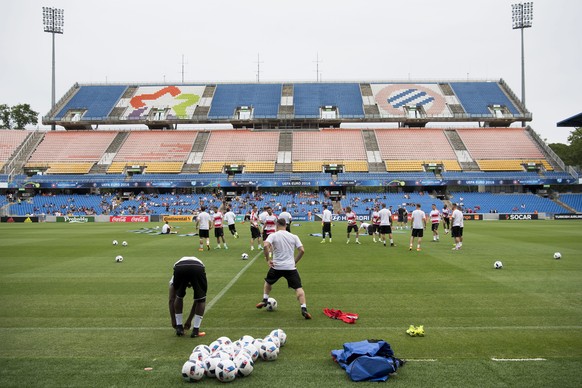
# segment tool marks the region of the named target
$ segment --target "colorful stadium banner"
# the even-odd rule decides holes
[[[463,214],[464,220],[483,220],[483,214]]]
[[[514,213],[510,214],[499,214],[499,220],[538,220],[538,214],[532,213]]]
[[[162,221],[165,222],[193,222],[194,218],[194,216],[190,215],[163,215],[162,217]]]
[[[39,221],[39,217],[35,216],[2,216],[4,217],[0,217],[0,222],[5,223],[33,223],[31,222],[38,223]]]
[[[119,223],[119,222],[123,223],[130,222],[149,222],[150,218],[149,216],[141,215],[137,216],[110,216],[110,220],[109,221],[113,223]]]
[[[95,222],[95,217],[93,216],[57,216],[56,218],[56,222],[76,223],[80,223]]]

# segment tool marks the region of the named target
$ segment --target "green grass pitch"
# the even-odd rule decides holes
[[[275,285],[272,295],[278,300],[279,310],[270,313],[253,307],[261,299],[263,278],[267,269],[263,257],[249,250],[248,224],[237,224],[242,238],[234,240],[226,230],[229,250],[197,251],[198,237],[160,236],[129,232],[152,224],[0,224],[0,387],[166,387],[187,385],[180,377],[181,366],[195,346],[225,335],[235,340],[246,334],[261,338],[277,327],[285,329],[289,339],[276,362],[257,362],[252,375],[232,382],[241,387],[332,387],[353,385],[343,370],[331,361],[330,350],[340,348],[344,342],[374,338],[389,341],[397,356],[411,361],[386,383],[398,387],[582,387],[582,224],[577,221],[484,222],[470,221],[465,223],[465,239],[462,251],[452,251],[451,237],[443,235],[440,243],[433,243],[427,230],[422,252],[408,251],[409,231],[395,231],[396,248],[384,247],[367,236],[360,237],[362,245],[346,244],[344,223],[335,223],[332,244],[320,244],[320,238],[308,234],[320,232],[320,223],[303,223],[293,228],[305,245],[306,253],[299,267],[313,320],[303,320],[293,293],[283,281]],[[174,262],[184,255],[200,257],[206,265],[209,282],[208,307],[201,327],[207,334],[205,338],[176,337],[170,325],[167,303],[168,282]],[[360,318],[354,326],[326,317],[321,310],[326,307],[359,313]],[[405,332],[410,324],[425,326],[425,337],[409,337]],[[192,224],[178,224],[180,233],[193,232]],[[129,247],[112,246],[113,240],[128,241]],[[219,386],[218,380],[205,378],[202,384]],[[492,269],[496,259],[504,262],[501,270]],[[113,262],[118,253],[124,256],[123,264]],[[553,260],[554,251],[562,252],[562,260]],[[239,258],[244,251],[251,255],[247,262]],[[190,292],[184,304],[190,307]]]

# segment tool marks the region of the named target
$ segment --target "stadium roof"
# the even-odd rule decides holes
[[[152,84],[75,84],[43,119],[43,124],[61,125],[67,129],[91,129],[93,125],[145,124],[151,129],[171,129],[183,124],[231,124],[236,128],[296,128],[333,127],[343,123],[390,122],[405,126],[423,127],[429,122],[482,122],[489,126],[508,126],[515,121],[531,121],[531,115],[503,80],[491,81],[456,81],[438,80],[434,81],[321,82],[239,83]]]
[[[578,114],[566,119],[559,122],[557,124],[558,127],[574,127],[579,128],[577,127],[582,127],[582,113]]]

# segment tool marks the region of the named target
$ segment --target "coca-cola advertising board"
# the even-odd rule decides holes
[[[125,223],[132,222],[149,222],[150,218],[150,216],[142,215],[137,215],[133,216],[110,216],[110,222],[117,222],[115,223],[121,222]]]

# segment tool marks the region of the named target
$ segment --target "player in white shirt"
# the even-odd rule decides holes
[[[213,218],[214,226],[214,233],[217,240],[217,245],[214,249],[221,249],[221,240],[224,245],[224,249],[228,249],[224,236],[223,223],[223,214],[219,210],[215,205],[214,210]]]
[[[382,209],[378,212],[380,217],[380,232],[381,240],[386,247],[386,234],[388,234],[391,248],[395,246],[392,233],[391,221],[392,219],[392,214],[389,209],[388,210],[383,202]]]
[[[356,235],[356,239],[355,240],[356,244],[361,244],[359,241],[359,229],[357,225],[357,214],[348,206],[346,209],[347,231],[347,240],[346,244],[349,244],[350,240],[350,231],[354,231]]]
[[[372,214],[371,219],[373,227],[373,241],[375,244],[376,240],[376,237],[378,237],[378,241],[380,241],[380,218],[378,206],[375,206],[373,211]]]
[[[423,235],[423,232],[426,227],[426,216],[425,212],[421,210],[421,205],[417,204],[415,209],[412,213],[411,217],[412,225],[412,231],[410,241],[409,250],[413,249],[414,238],[418,238],[417,245],[417,251],[421,251],[421,243]]]
[[[282,211],[278,216],[278,218],[282,218],[285,219],[286,223],[286,230],[289,232],[291,232],[291,225],[292,217],[290,213],[288,212],[286,207],[284,207],[283,206]]]
[[[237,238],[239,237],[238,233],[236,230],[236,226],[235,222],[236,220],[236,216],[234,212],[232,212],[231,208],[227,206],[227,211],[224,215],[224,219],[228,222],[227,223],[229,230],[234,237]]]
[[[444,204],[442,209],[441,214],[443,225],[445,231],[445,235],[449,233],[450,225],[450,212],[446,204]]]
[[[283,219],[278,219],[276,225],[276,232],[270,234],[264,242],[264,254],[269,270],[265,278],[263,300],[255,306],[259,309],[266,306],[273,285],[283,276],[287,281],[288,287],[294,289],[298,300],[301,306],[301,313],[305,319],[312,319],[311,315],[307,310],[305,293],[302,287],[301,279],[296,267],[296,264],[300,261],[304,254],[304,249],[299,237],[286,231],[286,221]]]
[[[250,226],[251,238],[250,242],[251,244],[250,251],[254,250],[255,241],[258,240],[258,249],[263,249],[260,239],[260,235],[261,235],[259,226],[260,222],[258,214],[258,209],[256,205],[254,205],[249,218],[250,222]]]
[[[452,225],[451,234],[455,241],[455,246],[452,250],[460,250],[462,247],[463,237],[464,217],[462,212],[459,208],[457,204],[453,204],[452,207],[452,215],[451,213]]]
[[[171,229],[172,229],[168,222],[169,221],[166,221],[162,228],[162,230],[161,234],[175,234],[178,232],[172,232]]]
[[[440,237],[438,231],[438,229],[441,217],[441,214],[437,208],[435,204],[432,204],[432,209],[429,215],[431,222],[431,229],[433,233],[433,240],[434,242],[438,242]]]
[[[331,225],[332,219],[332,214],[327,205],[323,205],[322,222],[322,239],[321,243],[325,243],[325,239],[326,233],[328,234],[330,244],[332,241]]]
[[[277,216],[273,214],[272,208],[269,205],[266,209],[266,211],[267,215],[264,217],[262,221],[263,225],[263,241],[271,234],[275,232],[277,227],[276,224],[278,218]]]
[[[198,229],[199,233],[200,240],[199,251],[203,251],[203,240],[205,239],[207,250],[210,250],[209,235],[209,231],[212,227],[213,223],[210,214],[205,211],[206,210],[205,206],[201,206],[200,212],[196,218],[196,228]]]

